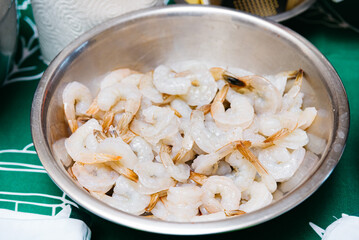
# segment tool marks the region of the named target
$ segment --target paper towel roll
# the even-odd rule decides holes
[[[128,12],[161,4],[163,0],[91,0],[32,0],[33,11],[39,34],[40,47],[45,62],[49,62],[68,44],[74,39],[91,28],[104,21]]]

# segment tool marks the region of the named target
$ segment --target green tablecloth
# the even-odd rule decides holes
[[[284,24],[301,34],[314,44],[329,60],[337,70],[346,88],[351,108],[351,127],[346,149],[340,162],[328,180],[308,199],[292,210],[270,221],[248,229],[218,235],[204,236],[197,237],[197,239],[232,238],[244,239],[248,238],[257,239],[261,238],[278,239],[320,239],[318,235],[312,230],[308,223],[312,222],[325,228],[343,213],[352,214],[359,214],[359,163],[358,159],[359,151],[357,146],[359,137],[359,99],[357,91],[359,87],[359,20],[357,13],[359,2],[352,0],[346,0],[340,3],[334,3],[328,0],[321,0],[305,13],[289,21]],[[18,0],[19,30],[18,49],[14,65],[0,92],[0,208],[20,211],[53,215],[61,209],[64,204],[73,204],[51,180],[43,169],[32,144],[30,129],[30,114],[32,98],[39,80],[46,66],[41,59],[38,43],[38,36],[32,14],[30,0]],[[89,213],[91,217],[89,223],[94,239],[106,239],[129,238],[133,239],[158,238],[165,239],[169,236],[152,234],[131,229],[111,223]]]

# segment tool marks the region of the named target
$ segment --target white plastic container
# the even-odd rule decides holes
[[[151,7],[156,5],[160,5],[163,1],[159,0],[79,0],[32,0],[33,11],[39,34],[40,47],[44,61],[49,62],[68,44],[74,39],[91,28],[107,20],[125,13],[139,9]]]

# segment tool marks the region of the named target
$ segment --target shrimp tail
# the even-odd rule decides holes
[[[132,170],[121,165],[121,163],[117,162],[108,162],[105,164],[109,166],[113,169],[120,174],[124,176],[130,180],[137,183],[138,181],[138,175],[133,171]]]
[[[106,112],[106,113],[103,120],[102,127],[105,130],[103,131],[107,131],[112,124],[114,119],[114,113],[113,111],[110,111]]]
[[[122,157],[109,154],[101,153],[80,153],[79,161],[78,162],[85,164],[90,164],[103,163],[113,161],[118,161],[123,158]]]
[[[96,97],[91,104],[86,112],[86,114],[92,116],[90,115],[94,115],[100,110],[98,105],[97,98],[98,97]]]
[[[203,185],[204,183],[208,178],[208,177],[202,174],[196,173],[192,171],[191,170],[190,175],[189,179],[190,179],[196,183],[200,185]]]
[[[78,124],[76,120],[68,120],[68,124],[72,133],[74,133],[78,128]]]

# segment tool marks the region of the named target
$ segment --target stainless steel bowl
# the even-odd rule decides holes
[[[55,183],[76,202],[93,213],[110,221],[130,227],[152,232],[183,235],[216,233],[245,228],[267,221],[295,207],[314,192],[326,179],[340,159],[347,136],[349,124],[349,113],[347,97],[340,79],[334,69],[321,53],[309,42],[294,32],[280,25],[269,22],[257,17],[221,8],[197,6],[173,6],[140,11],[120,17],[105,23],[84,34],[64,49],[52,62],[42,77],[34,97],[31,116],[31,126],[33,139],[37,152],[42,163]],[[88,84],[117,67],[128,67],[141,71],[147,71],[162,63],[167,63],[190,59],[202,60],[216,64],[240,67],[259,74],[272,73],[301,68],[306,72],[307,82],[302,86],[306,94],[304,105],[313,105],[319,110],[317,119],[309,131],[327,141],[326,146],[316,159],[307,157],[289,186],[287,183],[284,196],[267,207],[245,215],[220,221],[201,223],[177,223],[160,221],[131,215],[115,209],[92,197],[74,182],[59,159],[54,157],[52,147],[53,142],[70,134],[64,119],[61,96],[64,88],[68,82],[76,80]]]

